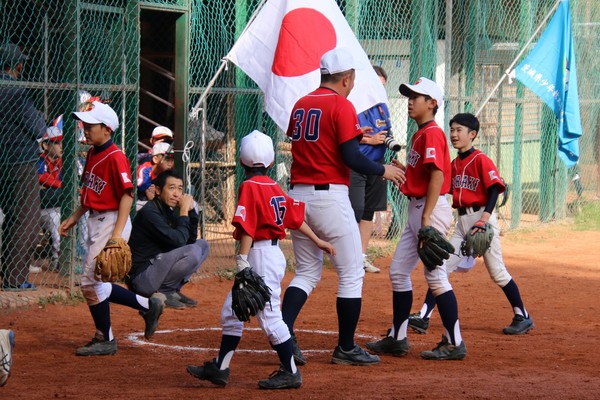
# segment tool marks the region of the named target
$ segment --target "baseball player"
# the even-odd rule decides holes
[[[331,254],[336,254],[332,245],[319,239],[304,221],[305,205],[285,195],[277,183],[267,176],[267,169],[272,165],[274,158],[273,144],[271,138],[256,130],[242,139],[240,149],[240,160],[246,172],[246,180],[240,185],[237,208],[232,222],[235,228],[234,238],[240,241],[240,249],[236,261],[238,269],[250,268],[262,277],[271,290],[271,304],[267,304],[264,310],[258,312],[256,316],[259,323],[279,357],[281,367],[268,378],[258,382],[260,389],[283,389],[300,387],[302,382],[301,374],[294,361],[291,336],[288,327],[283,321],[280,308],[281,282],[285,274],[286,260],[278,245],[278,241],[286,237],[285,228],[297,229],[313,242],[318,248]],[[186,370],[196,378],[209,381],[220,386],[225,386],[228,382],[230,373],[229,364],[242,336],[243,324],[232,312],[232,296],[230,291],[221,310],[222,336],[218,357],[200,366],[189,365]]]
[[[434,117],[438,109],[443,107],[443,92],[433,81],[421,77],[414,85],[402,84],[399,89],[401,94],[408,97],[408,115],[418,124],[418,129],[413,136],[407,156],[406,175],[406,183],[401,186],[401,192],[409,198],[408,213],[408,222],[395,251],[390,268],[390,276],[393,292],[393,322],[386,338],[366,344],[370,350],[380,353],[402,356],[408,353],[407,325],[413,298],[410,274],[418,264],[418,231],[424,226],[432,226],[447,236],[452,219],[451,208],[445,196],[451,189],[451,171],[449,151],[446,137],[442,129],[436,124]],[[445,331],[441,341],[433,350],[420,353],[423,359],[444,360],[463,359],[466,355],[466,347],[460,333],[457,300],[449,282],[445,263],[432,271],[424,268],[425,278],[439,308]]]
[[[458,221],[450,240],[456,249],[460,249],[462,240],[467,233],[471,233],[488,223],[492,225],[494,233],[490,249],[482,258],[491,278],[503,291],[514,311],[514,316],[511,324],[503,329],[503,333],[512,335],[528,333],[535,325],[523,304],[517,284],[508,272],[503,261],[500,239],[500,231],[494,210],[499,194],[504,192],[505,186],[493,161],[482,152],[473,147],[473,141],[477,136],[480,124],[477,118],[470,113],[456,114],[450,121],[450,136],[453,147],[458,150],[458,156],[452,161],[452,180],[453,206],[458,212]],[[430,316],[435,306],[435,302],[429,289],[420,313],[412,314],[409,320],[409,327],[420,333],[426,333]],[[456,271],[465,257],[454,253],[446,264],[448,273]]]
[[[138,211],[150,200],[154,199],[156,191],[155,185],[153,183],[157,176],[162,172],[174,168],[174,150],[172,144],[162,141],[160,141],[153,146],[150,161],[144,163],[139,166],[137,170],[137,192],[138,198],[136,204],[136,210]]]
[[[321,82],[320,87],[299,100],[293,108],[287,133],[292,141],[292,156],[290,196],[306,203],[306,220],[317,235],[335,246],[337,255],[331,259],[339,278],[337,297],[337,307],[339,334],[338,344],[333,353],[332,362],[337,364],[370,365],[379,363],[379,357],[368,353],[354,343],[354,335],[361,311],[364,270],[360,235],[348,194],[350,168],[368,175],[378,175],[397,183],[404,181],[404,173],[400,168],[371,161],[359,151],[359,142],[362,136],[354,106],[347,98],[354,85],[355,65],[352,55],[343,49],[334,49],[324,54],[320,61]],[[285,294],[282,309],[284,320],[293,334],[294,323],[306,300],[321,278],[323,253],[310,239],[300,232],[291,232],[297,265],[295,276]],[[296,362],[301,365],[306,362],[294,337]]]
[[[133,201],[132,193],[131,168],[128,160],[125,155],[111,140],[112,133],[119,127],[118,116],[109,105],[94,101],[87,111],[72,113],[73,118],[81,121],[88,144],[93,145],[88,154],[83,177],[83,187],[81,195],[81,204],[75,212],[60,224],[59,231],[62,236],[67,236],[69,231],[85,212],[89,211],[88,226],[89,236],[87,254],[81,278],[81,289],[88,305],[96,327],[95,337],[84,346],[77,349],[76,354],[82,356],[109,355],[117,352],[117,344],[112,332],[110,318],[110,302],[125,305],[138,310],[145,321],[145,338],[151,338],[158,324],[158,320],[163,310],[163,305],[160,299],[153,297],[149,299],[138,295],[116,284],[101,282],[95,275],[95,258],[111,238],[121,238],[128,239],[131,231],[131,224],[129,214]]]

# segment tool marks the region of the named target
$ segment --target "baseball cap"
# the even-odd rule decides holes
[[[110,128],[114,132],[118,128],[119,124],[118,116],[115,112],[109,105],[96,101],[94,101],[88,111],[76,112],[71,113],[73,118],[89,124],[103,124]]]
[[[412,92],[424,95],[427,95],[436,100],[439,108],[442,108],[444,104],[443,96],[443,92],[437,84],[431,80],[424,77],[420,77],[413,85],[405,84],[401,84],[399,88],[400,93],[408,98]]]
[[[54,126],[49,126],[51,127],[47,127],[46,132],[42,138],[42,141],[46,141],[59,142],[62,140],[62,132],[58,127]]]
[[[26,55],[22,53],[22,52],[18,45],[11,43],[0,46],[0,64],[7,65],[11,68],[28,59]]]
[[[336,48],[323,54],[320,61],[320,72],[322,75],[329,74],[334,74],[351,70],[352,69],[358,69],[356,65],[357,65],[352,54],[343,48]]]
[[[152,148],[152,155],[169,154],[174,154],[174,150],[172,145],[168,143],[162,142],[155,144]]]
[[[260,166],[269,167],[274,160],[274,151],[273,142],[271,138],[258,130],[254,130],[249,134],[242,138],[240,146],[240,160],[242,164],[249,167]]]
[[[173,134],[172,130],[164,126],[156,126],[152,132],[152,138],[158,138],[167,136],[168,137],[173,138]]]

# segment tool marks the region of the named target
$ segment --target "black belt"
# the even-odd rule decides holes
[[[407,196],[409,200],[410,201],[417,200],[421,200],[424,196],[419,197]]]
[[[463,216],[467,214],[467,208],[470,208],[475,212],[479,211],[482,207],[478,206],[474,206],[470,207],[460,207],[457,209],[459,216]]]
[[[271,239],[271,245],[273,246],[277,246],[278,244],[278,240],[276,237],[275,239]],[[254,242],[253,240],[251,247],[254,247]]]
[[[315,184],[317,185],[313,185],[315,190],[329,190],[330,188],[330,184]],[[294,186],[293,184],[288,188],[293,189],[294,187]]]

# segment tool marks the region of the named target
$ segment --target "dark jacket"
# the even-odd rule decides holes
[[[24,88],[13,86],[3,86],[13,80],[8,74],[0,72],[0,79],[3,84],[0,89],[0,165],[12,165],[33,162],[38,160],[38,146],[37,139],[42,138],[46,130],[46,125],[41,113],[35,107],[33,103],[29,98]]]
[[[198,234],[198,214],[193,210],[189,212],[187,216],[180,216],[157,197],[153,200],[148,202],[137,213],[133,221],[132,230],[129,242],[131,248],[133,265],[130,274],[131,279],[145,270],[158,254],[165,253],[188,244],[192,244],[196,242]]]

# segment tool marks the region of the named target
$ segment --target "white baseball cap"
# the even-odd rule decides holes
[[[322,75],[327,74],[334,74],[351,70],[352,69],[358,69],[356,63],[352,54],[343,48],[336,48],[323,54],[320,61],[320,72]]]
[[[171,138],[173,138],[173,134],[172,130],[164,126],[157,126],[152,132],[152,138],[157,138],[167,136]]]
[[[442,108],[444,104],[443,96],[443,92],[437,84],[431,80],[424,77],[420,77],[413,85],[405,84],[401,84],[399,88],[400,93],[408,98],[413,92],[418,94],[427,95],[436,100],[439,108]]]
[[[274,150],[272,138],[257,130],[254,131],[242,138],[240,146],[240,160],[242,164],[249,167],[260,166],[269,167],[274,160]]]
[[[88,111],[76,112],[71,113],[73,118],[89,124],[103,124],[110,128],[114,132],[118,128],[119,124],[118,116],[115,112],[109,105],[97,101],[93,101],[91,107]]]
[[[172,145],[168,143],[164,142],[159,142],[152,147],[152,155],[169,154],[174,154],[174,150]]]

